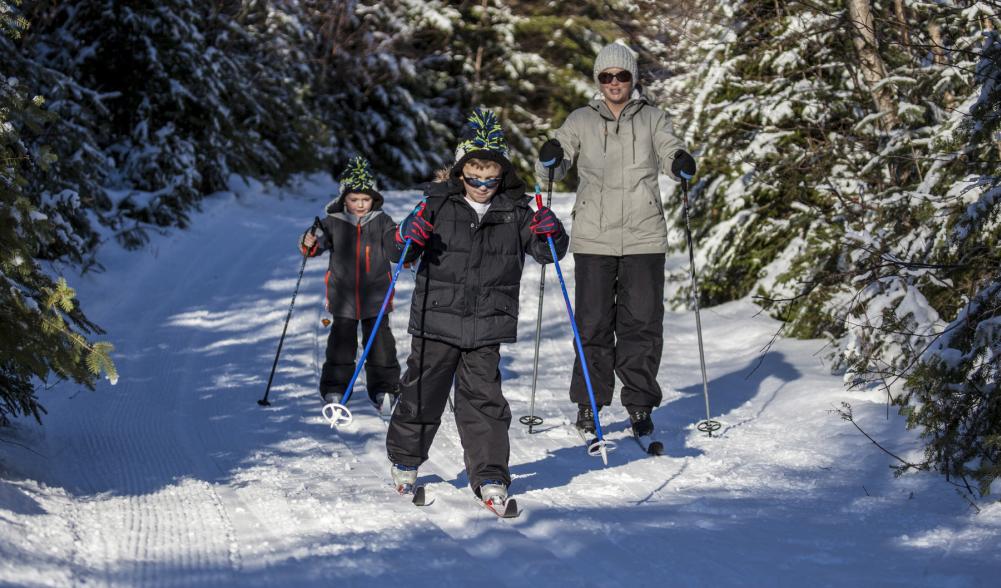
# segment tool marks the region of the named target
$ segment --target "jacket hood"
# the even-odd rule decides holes
[[[362,193],[370,195],[373,201],[372,211],[381,210],[384,203],[384,197],[377,190],[352,190],[330,201],[325,208],[325,212],[329,215],[333,215],[337,213],[345,212],[345,205],[344,200],[348,193]]]

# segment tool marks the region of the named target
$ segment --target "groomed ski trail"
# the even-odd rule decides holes
[[[829,375],[819,341],[770,341],[778,325],[746,300],[702,310],[713,415],[725,425],[712,440],[693,429],[704,413],[693,315],[685,312],[667,312],[660,380],[666,397],[653,416],[665,453],[661,458],[644,455],[628,437],[628,417],[618,402],[600,413],[607,436],[620,444],[606,466],[586,453],[570,426],[577,410],[566,397],[573,357],[572,337],[552,268],[548,270],[536,413],[546,420],[531,437],[517,419],[528,411],[540,265],[528,259],[521,294],[519,343],[501,347],[504,390],[512,408],[512,492],[524,513],[517,519],[500,520],[475,503],[466,481],[458,434],[448,411],[420,479],[435,504],[417,509],[391,489],[384,443],[385,425],[356,388],[353,426],[331,432],[320,416],[315,384],[327,333],[320,325],[326,257],[309,261],[271,393],[272,408],[258,407],[297,275],[296,240],[335,190],[328,178],[314,175],[283,189],[233,181],[234,192],[210,196],[187,230],[157,236],[139,253],[106,246],[99,259],[108,270],[70,279],[90,318],[107,330],[122,378],[116,387],[103,383],[93,393],[63,382],[40,395],[49,413],[42,428],[25,419],[1,433],[0,459],[0,584],[41,586],[330,585],[364,586],[401,581],[413,586],[465,586],[477,582],[523,587],[527,581],[559,585],[783,586],[818,585],[989,586],[1001,571],[1001,506],[989,504],[976,516],[947,482],[930,473],[893,478],[889,459],[831,411],[843,401],[850,402],[862,427],[900,453],[917,456],[920,446],[895,415],[887,419],[881,394],[843,390],[840,378]],[[402,364],[410,347],[406,327],[414,276],[403,270],[390,320]],[[387,193],[386,209],[397,221],[413,207],[416,193]],[[569,225],[572,197],[556,194],[553,208]],[[574,287],[573,256],[561,262],[571,293]]]

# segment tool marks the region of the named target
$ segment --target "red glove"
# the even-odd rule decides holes
[[[400,225],[395,237],[396,243],[402,247],[406,240],[409,239],[415,244],[421,247],[425,246],[427,241],[433,232],[433,225],[421,216],[413,214],[405,219]]]
[[[563,228],[560,222],[552,211],[548,208],[543,206],[538,209],[533,216],[530,228],[534,234],[543,237],[557,237],[562,235]]]

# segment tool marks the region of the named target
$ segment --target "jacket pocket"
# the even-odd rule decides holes
[[[491,298],[494,309],[499,312],[510,316],[516,318],[518,317],[519,305],[516,299],[498,290],[493,290],[491,293]]]
[[[593,178],[595,174],[595,170],[589,170],[585,173],[582,169],[582,179],[574,206],[573,218],[575,230],[582,231],[586,237],[593,239],[599,228],[600,224],[602,194],[600,187],[595,179],[585,183],[583,177],[587,175]]]
[[[439,311],[451,310],[455,295],[454,288],[450,285],[443,285],[439,286],[433,286],[428,294],[428,308],[432,310]]]
[[[426,291],[421,284],[418,284],[413,296],[413,307],[420,311],[425,311],[448,312],[452,311],[452,307],[455,295],[454,288],[451,284],[432,284]]]
[[[651,186],[648,182],[641,182],[639,191],[642,198],[634,204],[638,207],[632,214],[637,223],[632,227],[635,231],[635,235],[640,241],[666,239],[666,223],[662,205],[655,185]]]

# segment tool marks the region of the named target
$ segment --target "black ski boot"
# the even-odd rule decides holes
[[[579,407],[576,424],[577,428],[586,434],[595,435],[596,433],[594,418],[594,413],[590,405],[581,404]],[[599,414],[601,409],[600,407],[599,407]]]
[[[647,408],[641,408],[627,407],[633,433],[637,437],[641,437],[651,435],[654,431],[654,425],[651,416],[651,409]]]

